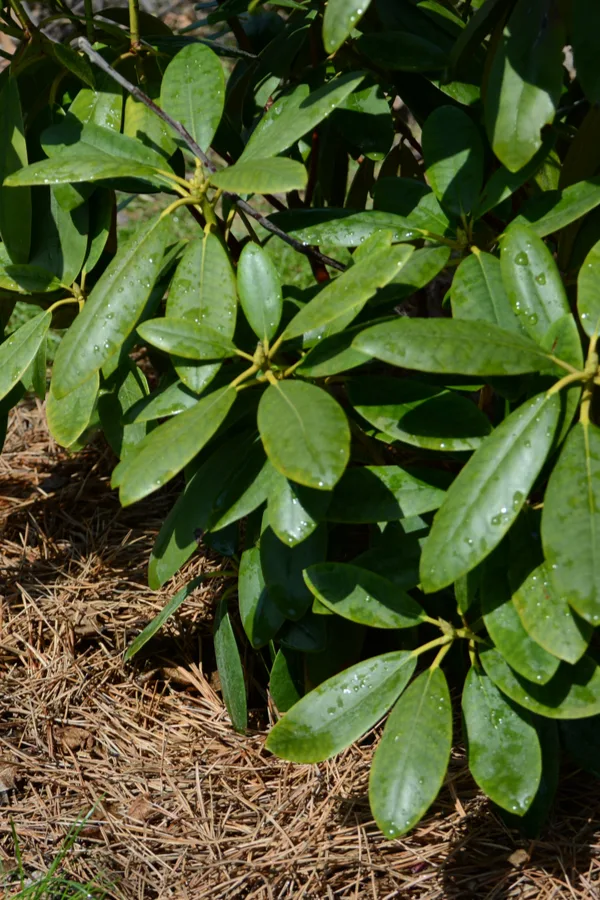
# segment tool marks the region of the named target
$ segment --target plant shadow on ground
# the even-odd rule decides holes
[[[70,828],[95,806],[94,812],[61,864],[65,876],[81,883],[110,884],[107,897],[212,900],[291,898],[416,898],[420,899],[594,897],[600,896],[600,832],[596,826],[600,787],[581,772],[566,773],[551,822],[538,841],[528,842],[506,827],[470,779],[462,752],[454,753],[447,782],[430,814],[404,839],[386,842],[372,821],[367,798],[368,776],[377,730],[336,758],[317,766],[296,766],[271,757],[263,748],[268,718],[261,658],[248,651],[245,658],[250,683],[251,731],[245,738],[232,732],[222,703],[209,634],[218,585],[198,589],[132,665],[122,665],[122,650],[191,575],[219,566],[217,558],[201,548],[182,577],[156,594],[145,586],[148,551],[175,494],[167,488],[136,507],[122,510],[109,484],[113,458],[100,440],[75,457],[57,449],[48,438],[40,408],[26,403],[14,413],[6,450],[0,462],[0,780],[0,872],[7,872],[4,897],[18,896],[10,818],[14,823],[26,873],[47,873]]]

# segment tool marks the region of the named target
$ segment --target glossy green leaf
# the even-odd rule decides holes
[[[304,573],[305,582],[317,599],[333,612],[351,621],[376,628],[408,628],[419,624],[424,616],[423,610],[415,600],[391,582],[381,576],[355,565],[340,563],[321,563],[307,568]]]
[[[22,294],[51,292],[60,289],[61,284],[58,278],[46,269],[28,264],[8,264],[0,264],[0,288]]]
[[[555,588],[585,620],[597,626],[600,619],[600,429],[594,424],[580,422],[574,426],[566,440],[557,463],[552,472],[545,494],[541,531],[545,557],[550,569]]]
[[[285,380],[269,386],[261,398],[258,410],[258,426],[266,453],[274,467],[287,478],[307,487],[328,490],[335,485],[343,473],[349,458],[350,432],[346,416],[342,409],[328,393],[320,388],[303,382]]]
[[[444,269],[450,257],[450,248],[445,245],[423,247],[414,251],[399,272],[385,288],[379,291],[370,301],[370,306],[377,308],[384,304],[396,305],[427,285]]]
[[[560,660],[549,653],[532,639],[524,628],[512,599],[507,573],[509,560],[503,543],[486,561],[483,566],[481,585],[481,606],[485,625],[490,637],[505,660],[514,670],[528,680],[540,684],[546,684],[557,671]]]
[[[472,667],[467,676],[462,695],[462,708],[465,722],[469,769],[476,782],[486,795],[501,807],[522,816],[532,803],[540,782],[542,770],[542,755],[536,730],[527,716],[514,708],[486,674]]]
[[[277,633],[284,621],[284,617],[269,596],[262,573],[259,548],[254,547],[244,551],[240,560],[238,590],[240,616],[244,630],[252,646],[256,649],[261,647],[268,643]]]
[[[600,713],[600,669],[593,659],[586,655],[574,667],[562,661],[556,675],[547,683],[543,685],[532,683],[511,669],[497,649],[491,648],[480,651],[480,658],[487,674],[502,692],[519,705],[537,714],[554,719],[575,719],[591,717]]]
[[[227,608],[227,602],[224,598],[218,603],[215,617],[213,635],[215,654],[223,699],[235,730],[242,733],[247,729],[248,717],[245,680],[241,659]]]
[[[319,378],[347,371],[357,367],[369,361],[369,357],[355,349],[352,345],[355,336],[362,330],[363,325],[348,328],[324,338],[316,343],[303,358],[296,371],[301,377]]]
[[[303,541],[294,546],[290,546],[279,539],[271,528],[267,526],[261,535],[260,546],[262,572],[271,598],[286,618],[296,621],[302,618],[311,605],[312,596],[303,579],[303,571],[309,566],[324,560],[326,555],[327,541],[327,533],[325,527],[317,528]]]
[[[157,216],[141,227],[119,251],[92,290],[84,306],[60,344],[56,355],[54,369],[54,391],[58,399],[65,396],[89,378],[91,374],[99,369],[116,353],[135,326],[153,287],[154,281],[160,270],[164,247],[170,227],[169,220]]]
[[[542,773],[538,789],[532,802],[525,814],[520,817],[503,809],[501,813],[502,819],[509,828],[516,828],[522,836],[533,840],[540,837],[541,832],[547,825],[549,815],[558,787],[561,758],[558,729],[558,723],[550,719],[537,717],[535,724],[542,753]]]
[[[526,337],[492,325],[476,321],[441,319],[420,319],[404,317],[392,321],[372,326],[358,335],[352,343],[359,351],[398,367],[443,374],[454,373],[479,376],[520,374],[548,369],[551,364],[547,353]]]
[[[43,312],[32,318],[6,338],[0,346],[0,401],[4,398],[19,381],[30,365],[47,333],[49,328],[52,316],[50,312]]]
[[[600,778],[600,715],[588,718],[572,721],[560,722],[560,737],[566,751],[576,765],[585,771],[593,774],[596,778]]]
[[[394,838],[409,831],[419,820],[434,801],[442,785],[448,764],[452,740],[452,711],[446,678],[439,667],[421,673],[399,699],[388,718],[382,737],[374,756],[369,779],[369,801],[374,818],[386,838]]]
[[[233,339],[236,321],[237,301],[235,276],[227,252],[215,234],[209,233],[190,242],[177,268],[170,287],[166,308],[166,316],[185,319],[217,331],[226,339]],[[197,393],[202,391],[219,370],[220,363],[200,363],[174,359],[175,369],[185,385]]]
[[[448,62],[447,54],[438,46],[426,37],[404,31],[385,31],[374,33],[365,34],[357,42],[358,49],[373,62],[380,67],[394,71],[417,72],[433,71],[445,68]]]
[[[99,375],[96,371],[90,378],[64,397],[59,399],[54,394],[51,383],[46,404],[46,418],[50,433],[56,442],[63,447],[69,447],[80,437],[87,427],[93,412],[99,388]]]
[[[452,310],[454,318],[475,320],[489,322],[509,331],[524,333],[522,321],[516,316],[508,297],[502,278],[500,261],[489,253],[483,252],[475,248],[472,254],[461,261],[455,273],[451,288]]]
[[[364,466],[348,468],[333,491],[326,518],[331,521],[355,523],[372,523],[390,521],[421,514],[439,508],[445,497],[445,488],[449,480],[438,470],[429,469],[407,470],[397,465],[384,466]]]
[[[305,190],[308,175],[305,167],[299,162],[283,157],[270,157],[263,159],[254,157],[250,159],[241,161],[236,164],[220,170],[210,176],[211,183],[224,191],[241,194],[274,194],[297,190]]]
[[[140,444],[137,452],[124,468],[120,485],[120,499],[123,506],[129,505],[158,489],[180,471],[205,446],[224,420],[236,398],[235,390],[224,387],[200,399],[194,407],[166,422],[149,434]]]
[[[412,246],[398,245],[378,252],[360,261],[327,285],[305,306],[297,314],[287,326],[284,332],[284,339],[288,340],[305,334],[311,340],[319,340],[346,328],[378,289],[384,287],[400,270],[410,257],[413,250]]]
[[[501,243],[501,265],[502,279],[514,311],[519,318],[525,330],[534,340],[541,341],[551,324],[560,318],[571,313],[563,284],[555,262],[549,249],[539,237],[527,227],[522,225],[512,225],[506,230]]]
[[[105,179],[130,177],[154,180],[157,176],[153,167],[136,161],[113,157],[86,144],[82,144],[76,147],[69,147],[52,157],[25,167],[9,177],[5,183],[11,186],[36,185],[55,185],[76,182],[92,182]]]
[[[124,655],[124,661],[126,662],[133,658],[152,637],[159,631],[162,626],[176,611],[193,591],[206,580],[206,575],[199,575],[193,579],[183,588],[174,595],[167,603],[163,609],[143,630],[132,642],[127,649]]]
[[[407,378],[376,377],[351,379],[348,385],[349,398],[356,411],[368,421],[394,440],[431,450],[456,451],[476,449],[491,430],[491,426],[487,418],[472,401],[452,391]]]
[[[570,37],[572,42],[574,61],[578,76],[586,96],[591,103],[600,103],[600,74],[598,70],[598,59],[600,51],[600,12],[597,6],[584,0],[573,0],[571,7],[571,30]]]
[[[271,258],[261,246],[255,243],[248,243],[244,248],[239,258],[237,272],[237,285],[240,302],[247,320],[255,335],[262,341],[272,339],[277,331],[281,317],[283,304],[280,278]]]
[[[588,213],[600,204],[600,175],[577,182],[561,190],[552,190],[546,191],[524,204],[519,215],[513,220],[513,224],[527,224],[539,237],[544,237],[560,230]]]
[[[328,54],[334,53],[350,35],[352,31],[370,4],[370,0],[329,0],[326,6],[323,21],[323,43]]]
[[[286,712],[296,703],[300,700],[304,693],[304,665],[303,654],[282,647],[277,653],[270,673],[269,689],[272,699],[280,713]]]
[[[29,258],[32,218],[31,193],[28,187],[15,188],[7,186],[5,182],[6,178],[28,164],[28,160],[20,98],[16,77],[7,77],[0,92],[0,121],[2,125],[0,132],[0,234],[11,261],[15,263],[27,263]]]
[[[591,337],[595,333],[600,332],[600,240],[591,248],[582,265],[578,275],[577,308],[582,327],[586,334]]]
[[[476,205],[483,182],[483,145],[479,131],[468,114],[453,106],[443,106],[437,108],[428,118],[423,126],[422,141],[423,153],[427,179],[443,208],[457,217],[470,213]]]
[[[412,224],[406,217],[378,210],[368,210],[359,212],[343,209],[328,208],[297,210],[272,214],[269,219],[285,231],[304,243],[312,245],[331,244],[347,247],[357,247],[378,231],[391,230],[395,242],[414,240],[421,236],[422,228]]]
[[[69,107],[69,115],[74,116],[83,124],[90,123],[119,132],[121,127],[123,104],[122,90],[111,77],[96,69],[96,81],[95,90],[84,88],[79,91]]]
[[[127,409],[124,414],[124,420],[126,424],[138,423],[152,421],[178,414],[195,405],[199,399],[197,395],[184,386],[179,380],[163,387],[145,397],[138,400]]]
[[[194,43],[186,46],[178,52],[168,65],[164,74],[161,90],[161,106],[177,121],[181,122],[202,150],[207,151],[211,144],[223,112],[225,96],[225,79],[222,65],[217,55],[208,47],[201,43]]]
[[[305,83],[301,83],[288,94],[278,98],[262,118],[253,133],[241,157],[243,162],[274,157],[290,147],[323,120],[355,90],[364,78],[364,74],[349,72],[334,78],[311,93],[309,86]]]
[[[372,727],[387,711],[404,689],[414,671],[416,660],[406,651],[395,651],[363,661],[325,681],[299,701],[270,732],[266,744],[267,749],[278,756],[298,763],[312,763],[328,759],[352,744]]]
[[[560,411],[560,403],[556,395],[539,394],[524,403],[502,422],[468,461],[448,490],[445,500],[436,516],[421,559],[421,578],[424,591],[431,592],[441,589],[472,569],[494,549],[517,517],[543,465],[553,441]]]
[[[548,565],[544,563],[533,570],[513,594],[513,603],[524,627],[530,636],[549,653],[571,664],[575,664],[585,654],[591,635],[591,627],[574,613],[568,605],[567,595],[558,592],[554,586]]]
[[[547,0],[518,0],[504,30],[504,35],[496,50],[490,72],[485,104],[485,115],[488,134],[494,151],[503,164],[513,173],[529,162],[541,145],[541,129],[553,120],[563,81],[562,50],[564,43],[564,31],[560,18],[556,15],[549,16]]]
[[[235,346],[216,331],[207,327],[204,323],[200,325],[188,319],[168,317],[147,320],[139,325],[137,330],[142,340],[163,351],[186,359],[213,360],[235,356]]]
[[[129,94],[125,102],[125,106],[123,126],[123,134],[136,139],[145,145],[151,147],[162,155],[167,160],[175,153],[177,146],[171,128],[140,100]],[[145,81],[144,90],[147,96],[160,107],[160,86],[155,82]]]
[[[271,472],[268,493],[268,517],[270,526],[281,541],[289,546],[294,546],[307,538],[314,531],[325,516],[330,500],[329,492],[308,488],[291,482],[271,467]]]

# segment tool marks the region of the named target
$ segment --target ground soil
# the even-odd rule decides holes
[[[463,752],[457,751],[438,801],[419,827],[404,840],[385,841],[371,820],[366,793],[374,735],[324,765],[299,767],[273,758],[263,748],[270,715],[264,705],[254,711],[250,736],[237,736],[231,729],[213,669],[209,627],[220,582],[195,592],[135,666],[123,664],[123,648],[193,573],[218,569],[220,562],[201,548],[183,574],[160,593],[146,587],[145,568],[152,541],[174,497],[168,491],[123,511],[108,483],[114,460],[100,437],[78,455],[56,448],[45,428],[41,407],[33,402],[14,412],[4,453],[0,457],[0,893],[12,898],[15,851],[11,830],[13,822],[25,870],[32,879],[47,871],[73,825],[92,812],[61,867],[71,878],[108,885],[108,897],[130,900],[220,900],[290,898],[297,900],[420,898],[600,898],[599,787],[588,775],[568,769],[548,828],[537,842],[526,841],[508,830],[469,778]],[[249,678],[255,663],[247,657]]]

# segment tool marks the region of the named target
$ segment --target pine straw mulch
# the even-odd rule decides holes
[[[108,485],[113,459],[100,440],[76,456],[62,451],[49,440],[39,405],[21,406],[14,414],[0,469],[0,872],[15,866],[10,823],[14,823],[25,868],[33,878],[48,870],[72,825],[94,809],[62,867],[72,878],[109,884],[109,898],[187,900],[377,898],[509,898],[600,897],[600,844],[596,821],[600,791],[583,773],[568,772],[551,824],[539,842],[529,842],[508,831],[469,779],[462,753],[453,757],[449,777],[432,812],[408,838],[387,842],[371,821],[366,795],[373,736],[324,765],[300,767],[277,760],[264,751],[265,709],[254,712],[254,729],[247,738],[233,733],[222,705],[211,652],[210,618],[218,588],[201,588],[192,595],[140,665],[123,667],[122,648],[193,573],[218,567],[218,561],[202,551],[169,591],[154,593],[145,586],[145,567],[153,538],[173,498],[167,491],[124,511]],[[17,892],[10,875],[5,877],[4,897]]]

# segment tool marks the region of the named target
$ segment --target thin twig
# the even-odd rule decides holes
[[[101,55],[94,50],[86,39],[81,36],[78,43],[81,50],[103,71],[119,84],[129,93],[149,108],[166,123],[174,129],[194,155],[201,161],[204,168],[211,173],[215,172],[216,168],[182,124],[170,116],[155,103],[141,90],[113,68]],[[256,221],[264,228],[304,255],[314,259],[322,264],[343,272],[346,268],[342,263],[299,241],[289,235],[256,210],[237,194],[225,194],[245,213]]]

